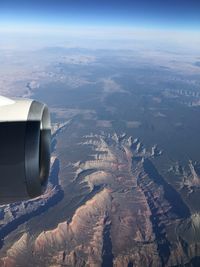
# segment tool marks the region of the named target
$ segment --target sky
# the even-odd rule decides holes
[[[105,0],[0,0],[0,46],[8,45],[9,40],[3,37],[17,39],[20,44],[22,38],[18,33],[24,34],[24,39],[28,40],[33,38],[34,34],[39,36],[38,38],[41,42],[43,34],[48,42],[47,34],[51,42],[53,39],[51,35],[58,36],[57,40],[64,36],[88,39],[91,38],[96,39],[100,38],[105,40],[121,38],[122,39],[134,39],[136,35],[139,40],[154,38],[160,38],[165,42],[170,39],[175,39],[180,42],[189,41],[189,40],[198,46],[200,42],[200,0]]]
[[[119,26],[131,26],[165,28],[174,28],[179,29],[183,28],[192,29],[196,29],[200,28],[200,0],[0,0],[0,23],[7,23],[11,24],[22,23],[38,23],[60,25],[84,25]]]

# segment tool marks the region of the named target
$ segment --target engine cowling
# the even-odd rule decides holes
[[[11,99],[0,97],[0,204],[4,204],[28,199],[36,197],[42,194],[45,189],[49,175],[50,161],[51,130],[50,115],[46,105],[37,101],[26,99]]]

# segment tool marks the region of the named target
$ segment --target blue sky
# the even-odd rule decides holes
[[[97,0],[0,0],[0,48],[17,48],[21,49],[33,47],[54,46],[82,47],[117,48],[130,48],[143,45],[147,47],[161,46],[168,49],[170,45],[181,47],[188,45],[194,49],[199,49],[200,45],[200,0]]]
[[[0,23],[14,24],[19,23],[23,24],[28,23],[34,24],[63,25],[87,25],[110,26],[127,26],[152,28],[175,29],[200,29],[200,0],[116,0],[0,0]]]

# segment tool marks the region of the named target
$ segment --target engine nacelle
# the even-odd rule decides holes
[[[46,105],[33,100],[25,99],[10,99],[0,96],[0,204],[5,204],[13,202],[20,201],[36,197],[42,194],[45,188],[49,174],[50,162],[51,128],[50,117],[48,109]]]

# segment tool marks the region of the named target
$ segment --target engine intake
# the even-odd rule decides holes
[[[49,112],[47,106],[44,104],[33,100],[21,99],[13,99],[13,100],[2,97],[0,97],[0,204],[4,204],[13,202],[20,201],[39,196],[44,192],[49,174],[50,162],[51,125]]]

